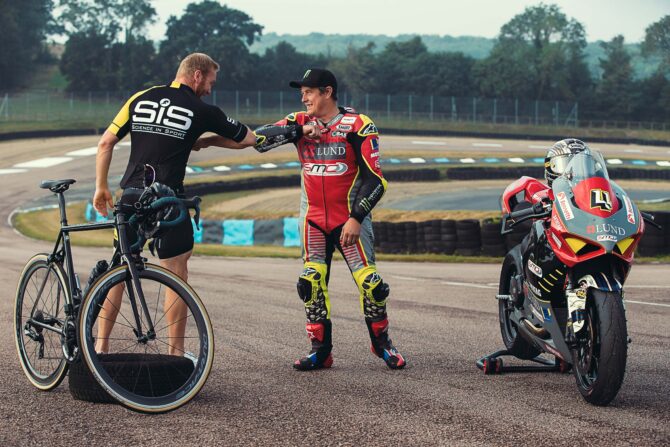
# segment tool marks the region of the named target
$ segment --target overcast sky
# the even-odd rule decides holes
[[[249,14],[257,24],[264,26],[264,33],[273,32],[281,34],[307,34],[311,32],[321,32],[327,34],[383,34],[392,36],[409,33],[460,36],[473,36],[494,37],[499,33],[500,27],[528,6],[539,5],[541,1],[518,0],[321,0],[223,0],[219,2]],[[588,41],[609,40],[617,34],[622,34],[628,43],[639,42],[644,38],[644,28],[670,13],[670,0],[561,0],[543,2],[557,4],[568,17],[575,18],[585,26]],[[149,29],[150,38],[162,41],[165,31],[165,23],[170,15],[180,16],[190,0],[151,0],[159,15],[157,23]]]

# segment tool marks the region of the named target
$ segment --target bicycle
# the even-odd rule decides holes
[[[101,222],[69,225],[67,221],[64,193],[75,179],[42,181],[40,187],[57,194],[60,213],[60,230],[52,253],[39,253],[29,260],[20,276],[15,303],[15,338],[20,363],[28,379],[40,390],[48,391],[57,387],[66,376],[70,364],[81,357],[97,382],[111,397],[129,409],[146,413],[161,413],[173,410],[189,402],[205,384],[212,367],[214,347],[212,326],[204,305],[193,289],[175,274],[140,257],[146,240],[190,217],[189,209],[195,209],[195,222],[199,222],[199,198],[157,197],[155,188],[146,185],[138,201],[132,205],[117,203],[114,209],[114,219]],[[100,276],[83,292],[78,275],[74,272],[69,233],[114,228],[119,237],[111,261]],[[98,354],[94,348],[100,329],[100,312],[104,308],[107,315],[117,313],[112,332],[108,337],[109,353]],[[116,307],[106,295],[116,286],[123,287],[122,304]],[[127,234],[129,227],[136,230],[139,240],[131,246]],[[173,220],[160,220],[171,213],[179,215]],[[186,309],[176,316],[169,314],[177,309]]]

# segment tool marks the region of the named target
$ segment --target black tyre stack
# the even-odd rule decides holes
[[[390,222],[383,222],[384,229],[380,231],[380,238],[375,231],[375,246],[378,246],[379,252],[386,253],[396,253],[397,242],[397,224]],[[382,225],[382,222],[377,223]]]
[[[381,222],[373,221],[373,225],[374,245],[375,249],[380,250],[383,245],[388,242],[388,229],[389,223],[385,222]]]
[[[423,221],[421,222],[417,222],[416,237],[416,253],[426,253],[427,249],[426,238],[427,222]]]
[[[657,224],[661,225],[662,229],[659,229],[649,224],[645,224],[645,231],[638,246],[638,254],[641,256],[648,256],[653,257],[668,253],[670,250],[670,241],[668,241],[668,236],[670,233],[670,213],[666,212],[653,212],[654,220]]]
[[[441,243],[441,252],[445,254],[454,254],[456,249],[457,242],[456,225],[456,221],[450,219],[446,220],[440,220],[441,237],[440,235]]]
[[[405,222],[401,222],[404,232],[403,246],[404,248],[403,252],[417,253],[418,247],[418,223],[413,221],[407,221]]]
[[[657,212],[653,213],[655,217],[655,221],[662,226],[662,232],[664,236],[665,241],[664,250],[663,254],[670,254],[670,212],[665,211],[663,212]]]
[[[482,255],[499,257],[505,255],[506,251],[505,239],[501,234],[501,223],[499,219],[485,219],[481,225]]]
[[[443,253],[442,234],[441,220],[431,220],[424,223],[424,239],[426,248],[426,252],[431,253]]]
[[[505,248],[507,252],[509,250],[520,243],[523,239],[529,232],[532,226],[532,220],[527,220],[529,221],[522,222],[518,224],[514,227],[512,232],[507,234],[504,236],[505,242]],[[528,208],[532,205],[528,202],[524,201],[519,203],[514,207],[512,211],[517,211]]]
[[[466,256],[475,256],[480,254],[481,248],[481,232],[479,220],[473,219],[464,219],[456,222],[456,233],[457,237],[456,250],[456,254]]]

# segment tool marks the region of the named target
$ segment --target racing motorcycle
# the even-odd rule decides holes
[[[554,355],[562,372],[572,368],[578,388],[585,400],[594,405],[607,405],[617,394],[623,382],[626,366],[628,341],[623,286],[631,267],[635,249],[644,232],[645,220],[654,225],[652,216],[640,212],[623,189],[609,179],[603,156],[595,150],[574,155],[567,164],[562,174],[552,182],[551,189],[531,177],[523,177],[508,186],[502,196],[502,234],[508,233],[521,222],[532,220],[529,234],[506,254],[502,266],[498,293],[500,330],[508,353],[522,359],[534,359],[542,353]]]

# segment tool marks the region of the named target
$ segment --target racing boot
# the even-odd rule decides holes
[[[333,360],[331,352],[332,348],[332,327],[331,320],[323,320],[315,323],[306,322],[306,331],[312,346],[310,353],[306,356],[299,359],[294,362],[293,366],[296,370],[307,371],[325,368],[329,368],[333,365]]]
[[[388,336],[388,318],[378,321],[373,321],[370,319],[366,318],[366,322],[369,332],[371,340],[371,350],[373,354],[383,359],[389,368],[394,369],[403,369],[406,363],[403,357],[393,345]]]

